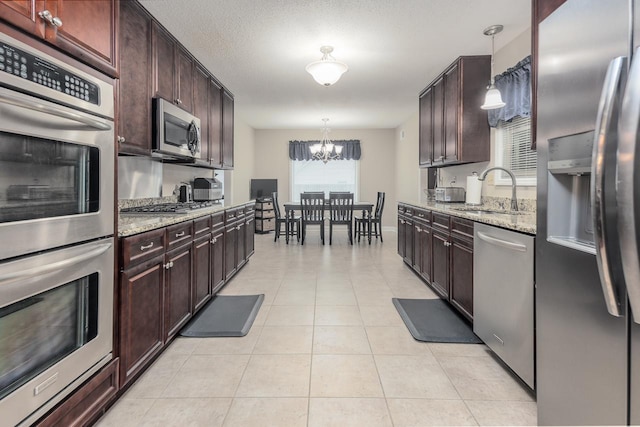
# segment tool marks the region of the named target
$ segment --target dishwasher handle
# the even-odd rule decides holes
[[[512,250],[523,252],[527,251],[526,245],[516,242],[505,240],[491,236],[480,231],[477,231],[477,236],[482,240],[488,243],[506,248]]]

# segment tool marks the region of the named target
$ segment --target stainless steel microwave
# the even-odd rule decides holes
[[[154,152],[163,156],[191,159],[200,159],[201,155],[201,126],[200,119],[192,115],[186,111],[161,98],[153,98],[154,124],[154,129],[153,148]]]

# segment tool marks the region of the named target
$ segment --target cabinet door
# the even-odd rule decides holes
[[[165,255],[165,262],[170,267],[166,269],[165,292],[165,342],[169,341],[189,319],[192,315],[191,306],[192,282],[192,245],[188,244],[170,252]]]
[[[421,230],[420,239],[422,240],[421,247],[421,275],[427,283],[431,283],[432,271],[432,244],[432,231],[430,226],[424,225]]]
[[[444,298],[448,300],[449,296],[449,238],[448,234],[444,234],[434,231],[432,235],[432,279],[431,283],[434,290]]]
[[[444,80],[444,163],[458,161],[458,118],[460,115],[460,89],[461,91],[459,68],[458,63],[445,73]]]
[[[195,240],[193,244],[193,284],[192,307],[192,313],[194,313],[202,307],[211,297],[211,267],[212,237],[209,232],[208,234]]]
[[[405,243],[406,245],[405,225],[405,221],[406,222],[404,218],[398,217],[397,232],[397,236],[398,240],[397,245],[397,253],[404,259],[406,252]]]
[[[96,0],[88,1],[66,0],[45,0],[45,6],[51,13],[62,21],[63,25],[57,28],[47,23],[45,29],[45,39],[59,47],[68,53],[112,76],[116,77],[116,32],[117,12],[116,7],[118,3],[114,0]]]
[[[473,320],[473,242],[460,239],[452,239],[451,268],[451,285],[450,300],[453,305],[460,310],[461,313],[470,320]]]
[[[164,341],[163,326],[164,282],[164,254],[135,267],[123,271],[120,276],[119,337],[120,341],[121,373],[121,385],[125,384],[145,366],[147,362],[161,350]]]
[[[243,265],[246,261],[246,226],[245,222],[242,222],[237,225],[238,234],[237,235],[237,266],[239,267]]]
[[[221,288],[225,280],[225,274],[224,270],[225,266],[225,253],[224,248],[225,238],[225,234],[224,230],[219,230],[218,232],[214,232],[212,237],[211,282],[211,291],[213,296]]]
[[[245,233],[246,241],[245,245],[246,257],[248,259],[254,253],[255,249],[255,218],[252,214],[250,217],[246,219]]]
[[[138,2],[126,1],[120,1],[119,60],[120,66],[118,118],[119,153],[151,155],[151,126],[152,121],[151,104],[151,19],[143,10]]]
[[[421,256],[422,249],[421,247],[422,243],[422,239],[421,235],[422,231],[422,225],[418,222],[414,222],[413,231],[412,229],[413,237],[413,263],[412,267],[418,274],[422,275],[422,254]]]
[[[222,121],[223,167],[226,169],[233,169],[234,161],[234,100],[230,93],[223,89],[222,102]]]
[[[175,104],[177,98],[174,95],[174,88],[176,84],[174,67],[175,63],[175,46],[174,41],[170,35],[156,23],[154,22],[152,26],[153,52],[152,51],[153,69],[153,93],[155,97],[161,97]]]
[[[414,231],[413,226],[413,221],[406,219],[404,224],[405,232],[404,230],[405,238],[405,243],[404,260],[409,266],[413,266],[414,260],[413,262],[414,257],[413,250]]]
[[[439,78],[433,86],[433,164],[443,164],[445,154],[444,149],[444,78]]]
[[[235,274],[237,267],[237,230],[236,225],[229,225],[225,227],[225,243],[224,248],[225,270],[225,280],[227,280]]]
[[[189,112],[193,112],[193,103],[194,61],[190,54],[180,47],[177,47],[176,61],[177,79],[177,91],[175,91],[177,98],[177,104],[183,109]]]
[[[419,157],[419,166],[428,166],[432,164],[433,156],[433,146],[434,142],[433,125],[433,88],[429,87],[421,97],[419,103]]]
[[[44,4],[44,0],[15,0],[13,1],[0,1],[0,20],[4,20],[21,29],[40,38],[44,38],[45,30],[45,22],[38,16],[38,12],[45,10]]]
[[[202,142],[201,147],[201,156],[202,162],[210,163],[210,155],[209,148],[210,144],[209,131],[209,84],[210,78],[208,72],[203,68],[196,64],[194,71],[193,96],[193,114],[201,120],[201,138]]]
[[[223,161],[222,155],[223,151],[222,134],[222,89],[215,80],[209,80],[209,138],[210,142],[209,151],[209,159],[211,166],[218,167],[222,167]]]

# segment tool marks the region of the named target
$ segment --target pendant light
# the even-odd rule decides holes
[[[335,60],[331,54],[333,47],[329,46],[323,46],[319,49],[323,54],[321,60],[310,63],[306,67],[306,71],[310,73],[316,82],[322,85],[327,86],[335,84],[348,69],[347,65],[341,62]]]
[[[502,108],[506,105],[502,99],[499,90],[495,87],[494,74],[494,36],[503,30],[503,25],[492,25],[483,31],[484,35],[491,36],[492,43],[491,64],[491,73],[490,84],[487,91],[484,104],[479,108],[486,110]]]

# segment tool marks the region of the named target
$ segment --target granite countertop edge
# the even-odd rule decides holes
[[[136,214],[125,214],[119,213],[118,218],[118,237],[126,237],[180,223],[238,207],[250,205],[255,203],[255,201],[246,201],[248,202],[239,203],[228,206],[213,206],[208,208],[204,208],[183,214],[144,215]]]
[[[473,209],[473,207],[463,204],[438,203],[430,201],[426,202],[411,202],[399,200],[398,203],[442,213],[453,216],[470,220],[476,222],[495,226],[531,235],[536,235],[536,212],[525,212],[521,211],[519,215],[498,214],[490,213],[472,214],[459,209]],[[483,206],[477,206],[477,209],[483,209]]]

